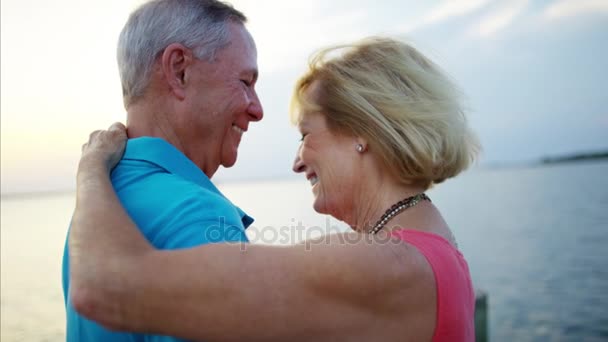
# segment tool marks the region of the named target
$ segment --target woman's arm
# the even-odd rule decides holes
[[[112,228],[133,225],[130,218],[117,199],[109,178],[110,171],[119,161],[124,151],[126,140],[126,130],[123,124],[117,123],[110,127],[108,131],[97,131],[92,133],[88,143],[82,146],[83,153],[79,165],[77,176],[76,208],[72,220],[69,238],[70,268],[70,298],[76,309],[86,316],[93,316],[102,323],[126,316],[123,310],[128,309],[114,305],[125,300],[119,297],[132,287],[130,279],[121,274],[131,274],[131,270],[122,268],[132,266],[128,261],[154,249],[136,229],[103,229],[106,225]],[[91,301],[93,292],[102,288],[105,300]],[[101,313],[109,313],[118,317],[107,318]],[[107,257],[113,255],[124,257],[125,263],[119,258]],[[100,287],[90,286],[98,283]]]
[[[71,298],[77,311],[113,329],[160,333],[192,339],[225,340],[317,340],[356,337],[361,339],[382,340],[384,335],[404,325],[405,310],[418,310],[412,298],[419,300],[419,283],[429,279],[428,267],[422,257],[404,257],[402,244],[355,233],[335,235],[293,247],[275,247],[237,244],[217,244],[176,251],[158,251],[152,248],[141,235],[120,204],[110,184],[107,168],[93,156],[90,160],[84,156],[79,168],[77,205],[70,240],[72,283]]]

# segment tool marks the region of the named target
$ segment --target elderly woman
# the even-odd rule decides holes
[[[314,209],[348,223],[354,231],[322,238],[327,242],[280,247],[257,245],[215,244],[174,251],[156,250],[143,238],[115,196],[108,175],[122,154],[126,137],[124,127],[116,124],[107,131],[95,133],[84,147],[78,173],[77,205],[70,238],[72,283],[71,298],[78,312],[112,329],[159,333],[193,339],[225,341],[257,340],[278,341],[473,341],[474,296],[468,267],[445,220],[423,191],[467,169],[479,147],[470,131],[455,88],[433,63],[409,45],[391,39],[373,38],[348,46],[324,50],[313,59],[309,70],[297,83],[292,100],[292,119],[303,135],[293,168],[309,179],[314,195]]]

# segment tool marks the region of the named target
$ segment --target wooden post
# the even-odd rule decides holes
[[[475,338],[476,342],[488,342],[488,323],[487,319],[488,297],[486,292],[478,289],[476,290],[475,311],[474,317],[475,325]]]

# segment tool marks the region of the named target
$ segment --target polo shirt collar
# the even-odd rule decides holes
[[[149,162],[155,164],[173,174],[177,175],[219,195],[231,203],[216,187],[202,170],[201,170],[179,150],[161,138],[151,137],[138,137],[140,138],[128,139],[123,159],[137,160]],[[238,212],[245,228],[251,225],[254,220],[237,206],[234,206]]]

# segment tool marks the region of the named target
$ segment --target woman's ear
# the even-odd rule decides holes
[[[161,56],[161,67],[162,73],[172,93],[180,100],[185,99],[186,95],[187,74],[188,68],[192,63],[194,59],[193,58],[192,51],[181,44],[177,43],[173,43],[166,47]]]

